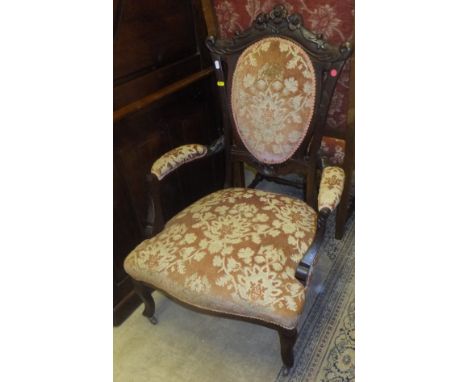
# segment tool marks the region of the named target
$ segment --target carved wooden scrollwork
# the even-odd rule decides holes
[[[281,35],[292,38],[302,44],[309,54],[319,61],[338,61],[347,59],[351,53],[352,47],[350,43],[344,43],[338,48],[330,45],[324,40],[322,34],[317,34],[306,29],[303,25],[302,17],[296,13],[289,15],[287,9],[282,5],[276,5],[270,13],[260,13],[256,18],[250,28],[241,33],[237,33],[232,39],[218,39],[213,36],[209,36],[206,41],[207,46],[211,52],[222,55],[236,53],[241,51],[254,41],[264,36],[281,34]]]

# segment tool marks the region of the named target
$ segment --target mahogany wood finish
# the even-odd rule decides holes
[[[327,220],[330,213],[329,209],[325,209],[319,212],[317,228],[316,234],[314,240],[312,244],[308,249],[299,263],[294,276],[306,286],[308,279],[312,275],[313,268],[316,264],[318,260],[318,251],[324,238]]]
[[[153,104],[199,80],[209,76],[213,72],[213,68],[206,68],[187,77],[173,83],[151,94],[129,104],[113,112],[114,123]]]
[[[345,177],[342,199],[337,208],[335,236],[336,239],[342,239],[345,231],[345,225],[348,218],[354,207],[354,203],[351,199],[351,194],[352,174],[354,173],[355,163],[355,103],[354,93],[355,67],[354,54],[350,60],[351,64],[350,83],[350,98],[349,109],[347,117],[347,127],[345,140],[346,140],[344,165],[343,165],[345,172],[348,176]]]
[[[217,33],[218,29],[218,24],[216,15],[214,10],[213,5],[211,0],[201,0],[203,12],[206,22],[207,29],[208,35],[214,35]]]
[[[282,360],[285,368],[283,369],[286,375],[289,369],[293,367],[294,363],[294,357],[293,348],[297,338],[297,329],[289,330],[279,329],[278,332],[280,340]]]
[[[210,146],[207,156],[191,163],[187,167],[195,163],[203,164],[216,156],[224,147],[225,163],[225,186],[246,187],[242,166],[246,163],[255,168],[258,174],[250,186],[254,187],[263,178],[272,178],[291,173],[302,174],[305,178],[305,199],[312,207],[317,208],[317,185],[316,177],[321,161],[317,158],[330,102],[338,76],[334,77],[327,75],[332,68],[340,73],[352,50],[350,44],[345,44],[340,47],[331,46],[319,36],[305,29],[299,14],[288,15],[284,6],[277,6],[268,14],[260,14],[250,29],[230,40],[218,40],[212,36],[207,39],[206,43],[213,60],[218,60],[223,64],[215,72],[217,81],[223,81],[227,86],[218,88],[223,110],[222,116],[224,131],[224,135]],[[241,52],[251,44],[267,36],[283,36],[294,40],[302,46],[309,55],[315,67],[318,85],[315,109],[315,113],[304,140],[293,156],[284,163],[271,165],[259,162],[249,153],[236,133],[229,98],[233,71]],[[186,166],[182,166],[161,180],[153,175],[147,177],[150,200],[145,231],[149,238],[163,229],[165,215],[164,210],[165,203],[164,188]],[[246,320],[278,330],[280,341],[282,358],[286,374],[294,363],[293,349],[298,334],[296,328],[288,329],[262,321],[229,314],[222,314],[189,306],[193,309],[220,316]],[[314,242],[305,254],[296,271],[296,278],[305,285],[310,279],[311,273],[318,258],[317,252],[324,235],[329,210],[324,210],[319,213],[318,228]],[[151,285],[136,282],[136,287],[145,304],[146,317],[153,312],[153,303],[150,294],[142,294],[141,284],[153,289]]]
[[[183,144],[196,142],[208,144],[220,134],[221,114],[218,104],[209,53],[204,44],[208,29],[213,30],[213,26],[204,18],[203,9],[208,6],[199,0],[114,0],[114,325],[119,325],[141,302],[131,280],[123,269],[123,262],[128,253],[145,238],[145,229],[147,218],[147,191],[145,187],[145,178],[155,160],[166,151]],[[164,208],[154,210],[159,224],[202,196],[221,188],[224,169],[223,156],[218,155],[200,163],[190,164],[173,177],[160,190]]]

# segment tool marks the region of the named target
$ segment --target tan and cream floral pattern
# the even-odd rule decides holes
[[[318,199],[318,207],[319,211],[326,208],[330,209],[332,211],[336,208],[340,201],[343,190],[345,177],[345,173],[343,169],[339,167],[326,167],[323,171],[321,179],[319,194]]]
[[[281,163],[290,158],[302,142],[304,138],[313,115],[315,103],[316,82],[314,68],[306,52],[297,44],[284,38],[274,37],[267,37],[249,46],[241,55],[234,71],[231,98],[235,126],[243,142],[249,151],[259,160],[266,163]]]
[[[186,145],[180,146],[166,153],[157,160],[156,160],[152,166],[151,171],[160,180],[183,164],[202,157],[206,155],[207,151],[207,147],[203,145],[197,144],[188,144]]]
[[[301,200],[282,195],[251,189],[230,188],[216,192],[196,202],[172,218],[161,233],[141,243],[126,259],[124,265],[126,271],[135,279],[149,283],[175,297],[192,305],[211,310],[237,315],[250,317],[277,324],[286,328],[294,328],[303,308],[305,288],[294,276],[296,267],[315,237],[317,215],[314,210]]]

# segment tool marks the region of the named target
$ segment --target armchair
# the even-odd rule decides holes
[[[293,348],[298,334],[297,327],[317,260],[318,249],[323,239],[326,219],[339,202],[345,175],[340,167],[327,167],[322,172],[320,187],[315,182],[320,160],[317,156],[330,101],[339,75],[352,50],[349,44],[338,47],[331,46],[319,36],[304,29],[299,14],[288,15],[284,6],[277,6],[268,14],[260,14],[250,29],[230,40],[219,40],[209,36],[206,44],[211,53],[223,109],[224,136],[208,147],[201,145],[186,145],[172,150],[155,161],[147,178],[149,189],[149,209],[145,232],[148,238],[135,248],[126,258],[124,268],[134,281],[135,291],[146,305],[143,313],[153,323],[157,323],[151,291],[156,288],[175,300],[206,313],[246,320],[275,329],[279,334],[282,358],[286,372],[294,365]],[[189,161],[201,160],[222,150],[226,153],[226,187],[199,200],[177,214],[165,223],[161,213],[160,185],[172,172]],[[253,184],[245,189],[242,169],[243,163],[247,163],[264,177],[275,177],[293,172],[304,175],[306,187],[305,201],[287,196],[255,189]]]

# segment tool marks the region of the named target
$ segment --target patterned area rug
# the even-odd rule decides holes
[[[355,305],[354,284],[354,215],[348,222],[346,234],[342,241],[333,240],[330,236],[335,233],[329,229],[329,237],[324,240],[323,252],[334,262],[324,283],[323,289],[315,301],[304,323],[295,348],[296,359],[294,367],[288,376],[283,376],[281,371],[276,380],[278,382],[293,381],[335,382],[354,381],[355,363],[355,330],[354,309]]]

